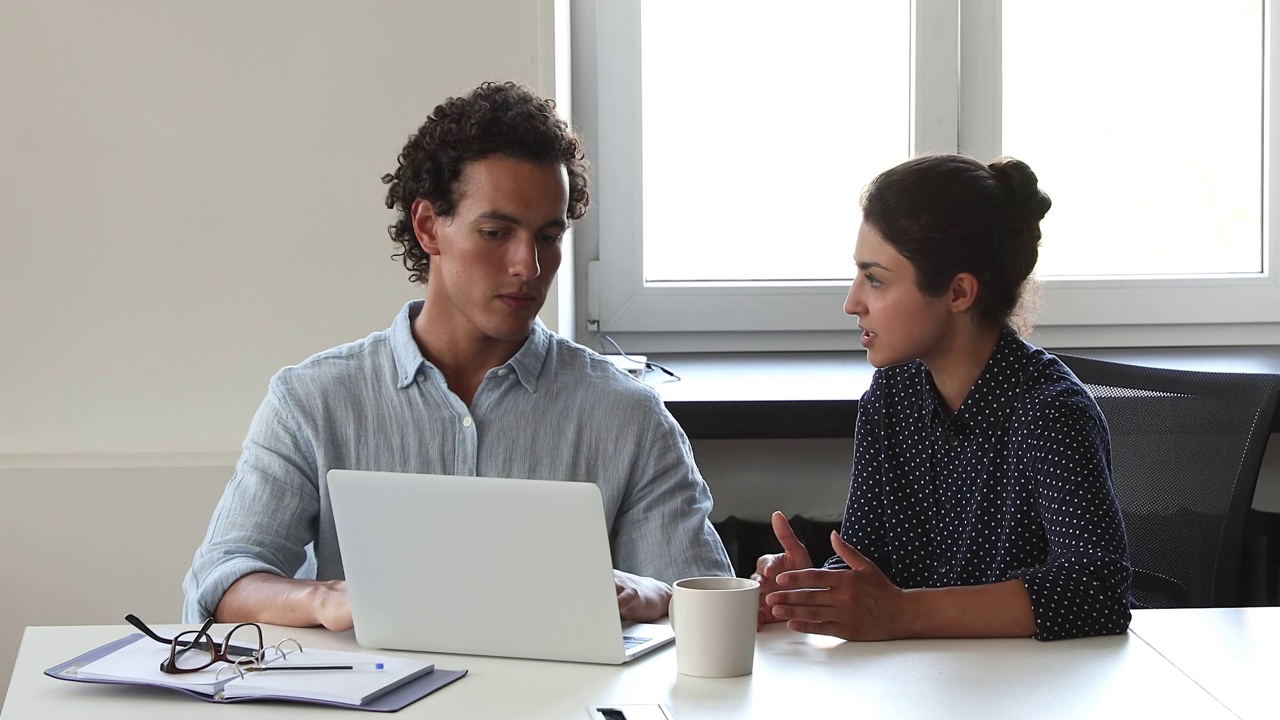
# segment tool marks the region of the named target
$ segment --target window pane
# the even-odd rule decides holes
[[[1029,162],[1055,203],[1045,221],[1039,276],[1183,275],[1262,272],[1263,9],[1261,0],[1218,0],[1192,5],[1104,0],[1004,0],[1003,10],[1002,152]]]
[[[853,277],[852,252],[860,217],[858,202],[862,188],[875,174],[909,157],[910,2],[882,2],[741,0],[733,3],[699,0],[646,0],[641,4],[644,264],[645,281],[838,280]]]

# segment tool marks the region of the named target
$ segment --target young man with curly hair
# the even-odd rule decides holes
[[[554,103],[511,83],[488,83],[438,106],[404,146],[396,171],[383,177],[397,221],[388,228],[412,280],[425,286],[425,299],[408,302],[387,330],[319,354],[277,373],[250,427],[239,461],[184,582],[184,621],[256,622],[347,630],[352,621],[326,483],[331,468],[562,480],[593,480],[601,489],[610,528],[620,615],[642,623],[665,615],[673,581],[682,577],[733,574],[725,552],[708,520],[712,498],[695,465],[686,437],[653,390],[624,375],[601,357],[550,332],[537,317],[561,261],[561,237],[588,208],[587,166],[580,138],[556,115]]]

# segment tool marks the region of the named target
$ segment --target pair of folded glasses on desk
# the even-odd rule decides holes
[[[270,647],[265,644],[261,627],[255,623],[240,623],[225,634],[219,643],[209,633],[214,621],[210,617],[199,630],[182,632],[170,640],[160,636],[134,615],[130,614],[125,619],[153,640],[170,645],[169,657],[160,663],[161,672],[176,675],[199,672],[219,664],[214,680],[221,680],[224,671],[243,679],[246,673],[273,671],[380,671],[386,669],[386,663],[381,661],[356,662],[352,661],[307,663],[300,641],[286,637]]]

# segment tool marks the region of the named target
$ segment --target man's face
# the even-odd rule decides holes
[[[414,225],[421,246],[430,256],[427,296],[432,308],[432,324],[435,331],[507,342],[522,342],[528,335],[561,262],[561,239],[567,228],[568,178],[563,165],[522,161],[503,156],[492,156],[470,162],[465,166],[457,188],[457,204],[451,216],[435,216],[428,202],[418,201],[414,206]]]

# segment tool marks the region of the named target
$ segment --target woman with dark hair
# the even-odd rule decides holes
[[[865,640],[911,637],[1033,637],[1044,640],[1125,632],[1129,622],[1130,567],[1123,523],[1111,481],[1108,429],[1093,397],[1057,358],[1021,339],[1012,322],[1038,257],[1039,223],[1052,204],[1027,164],[1006,157],[988,165],[961,155],[931,155],[910,160],[877,176],[862,197],[863,220],[855,248],[856,275],[843,309],[858,318],[862,344],[877,372],[859,404],[851,485],[841,530],[830,538],[835,554],[822,569],[810,568],[807,554],[780,512],[771,521],[784,552],[759,558],[755,577],[762,582],[760,623],[784,621],[794,630]]]

